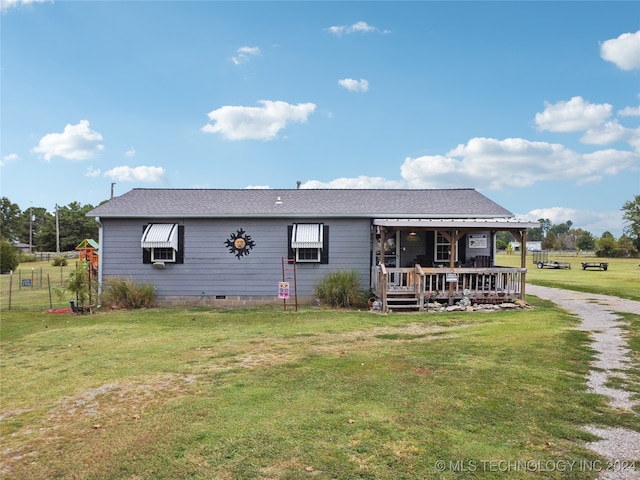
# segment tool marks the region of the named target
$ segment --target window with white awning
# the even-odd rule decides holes
[[[150,250],[151,254],[151,262],[176,262],[176,254],[179,248],[179,236],[178,232],[179,228],[178,224],[150,224],[145,227],[141,240],[141,247]]]
[[[326,236],[325,233],[326,228],[324,224],[320,223],[300,223],[293,225],[291,229],[290,244],[291,249],[295,251],[295,260],[298,262],[322,262],[322,252],[325,247]]]

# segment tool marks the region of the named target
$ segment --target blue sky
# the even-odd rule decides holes
[[[135,188],[295,188],[298,180],[303,188],[474,188],[524,219],[550,218],[555,224],[568,220],[598,236],[606,229],[618,237],[622,232],[621,206],[640,192],[640,4],[636,2],[418,2],[125,1],[1,0],[1,131],[0,154],[1,194],[25,210],[31,206],[53,209],[74,201],[95,206],[110,197],[112,182],[116,196]]]

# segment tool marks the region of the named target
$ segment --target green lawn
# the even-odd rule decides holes
[[[68,298],[54,295],[76,265],[54,267],[42,262],[13,273],[12,308],[8,309],[9,276],[1,276],[0,373],[0,479],[65,479],[378,479],[529,478],[596,478],[599,472],[580,468],[599,458],[583,445],[594,438],[579,429],[587,423],[640,429],[636,413],[609,410],[603,397],[587,393],[585,378],[592,353],[586,334],[575,329],[578,321],[547,302],[528,296],[532,310],[492,313],[381,314],[303,306],[299,312],[283,311],[281,306],[252,309],[158,309],[97,313],[93,315],[47,314],[50,297],[54,307],[68,307]],[[561,257],[572,264],[572,270],[537,269],[528,257],[528,280],[532,283],[640,299],[640,270],[637,259],[609,259],[608,271],[582,271],[579,258]],[[635,360],[627,386],[640,397],[640,317],[625,314],[626,331]],[[519,265],[519,255],[500,255],[499,265]],[[34,288],[16,288],[17,280],[34,277]],[[555,471],[530,472],[541,462]],[[517,465],[505,475],[504,466]]]
[[[583,445],[594,438],[579,429],[584,424],[618,425],[638,429],[637,414],[610,411],[602,397],[587,393],[585,379],[591,354],[586,334],[575,329],[577,319],[532,296],[533,310],[492,313],[380,314],[306,307],[297,312],[283,312],[281,307],[228,310],[196,309],[157,309],[76,316],[23,311],[2,312],[0,364],[2,403],[0,421],[2,440],[0,474],[2,478],[61,479],[425,479],[477,478],[505,478],[504,461],[521,466],[507,478],[531,478],[524,469],[545,461],[547,466],[574,465],[573,469],[538,472],[540,478],[595,478],[598,472],[586,472],[578,466],[599,459]],[[637,316],[626,316],[635,353],[639,352]]]

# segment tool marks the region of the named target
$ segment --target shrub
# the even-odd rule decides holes
[[[11,244],[7,241],[3,240],[0,243],[0,273],[8,273],[16,268],[19,264],[18,254]]]
[[[117,277],[114,277],[105,282],[105,288],[102,294],[102,303],[105,307],[112,308],[130,309],[147,308],[153,305],[155,298],[154,285],[146,284],[139,285],[132,281]]]
[[[68,263],[66,258],[61,256],[58,256],[54,258],[52,262],[52,266],[67,266]]]
[[[366,307],[369,296],[368,292],[361,289],[357,272],[353,271],[338,271],[327,274],[327,277],[317,283],[314,292],[320,301],[334,307],[355,308]]]

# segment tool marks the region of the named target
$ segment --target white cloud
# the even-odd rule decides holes
[[[141,166],[137,167],[119,166],[105,172],[103,175],[117,181],[125,181],[151,183],[159,183],[165,179],[166,173],[165,169],[161,167]]]
[[[247,62],[254,56],[260,55],[261,51],[259,47],[252,47],[244,46],[237,49],[237,55],[231,57],[231,61],[236,65],[239,65]]]
[[[85,175],[86,177],[95,178],[100,176],[101,172],[101,170],[92,166],[89,166]]]
[[[634,148],[637,153],[640,153],[640,128],[637,128],[631,131],[630,139],[629,137],[628,142],[633,148]]]
[[[627,139],[631,134],[632,130],[626,128],[619,124],[617,120],[607,122],[597,127],[588,129],[581,139],[581,142],[588,144],[605,145]]]
[[[618,111],[617,114],[622,117],[636,116],[640,116],[640,106],[636,106],[638,107],[625,107],[625,108]]]
[[[14,153],[9,153],[11,154],[4,155],[0,160],[0,167],[5,166],[9,163],[12,162],[20,160],[20,156],[18,154]]]
[[[133,147],[132,147],[123,154],[128,157],[132,157],[135,156],[136,152],[135,148]]]
[[[368,91],[369,85],[367,80],[363,79],[357,80],[349,78],[345,78],[347,79],[342,79],[338,81],[339,85],[350,91],[357,92],[364,92]]]
[[[13,7],[18,7],[22,5],[26,5],[36,3],[44,3],[48,1],[53,2],[52,0],[0,0],[0,11],[5,11]]]
[[[614,39],[607,40],[601,44],[600,51],[601,58],[605,60],[613,63],[621,69],[626,71],[631,70],[640,69],[640,31],[633,33],[625,33]]]
[[[385,33],[383,34],[391,33],[387,30],[382,30],[370,25],[363,21],[359,21],[351,25],[331,26],[326,29],[328,32],[338,36],[345,34],[360,33]]]
[[[104,145],[96,143],[103,139],[101,134],[90,129],[88,120],[81,120],[78,124],[74,125],[67,124],[62,133],[51,133],[46,135],[40,139],[38,146],[33,148],[31,152],[42,154],[45,160],[49,161],[55,156],[71,160],[85,160],[93,158],[96,154],[104,149]]]
[[[209,119],[216,123],[203,126],[202,131],[210,133],[218,133],[228,140],[243,140],[247,139],[270,140],[276,137],[279,131],[283,129],[291,122],[305,123],[309,115],[314,112],[316,105],[312,103],[306,103],[294,105],[281,101],[273,101],[263,100],[258,102],[263,107],[227,106],[211,111],[208,115]]]
[[[567,102],[561,101],[555,104],[545,103],[545,108],[544,112],[536,114],[535,121],[539,130],[544,130],[556,132],[569,132],[587,130],[599,126],[611,115],[612,107],[610,104],[591,104],[587,102],[580,96],[576,96]]]
[[[390,180],[380,177],[359,176],[355,178],[346,178],[344,177],[332,180],[328,182],[324,182],[313,180],[302,183],[300,188],[307,189],[389,189],[404,188],[404,182]]]
[[[610,149],[587,154],[580,154],[561,145],[542,142],[533,142],[518,138],[499,140],[488,138],[473,138],[465,145],[460,145],[443,156],[424,156],[416,158],[406,158],[401,167],[401,176],[411,188],[460,188],[472,185],[480,189],[497,189],[529,186],[542,181],[573,180],[579,184],[600,179],[604,175],[613,175],[624,170],[636,168],[640,155],[632,152]]]

